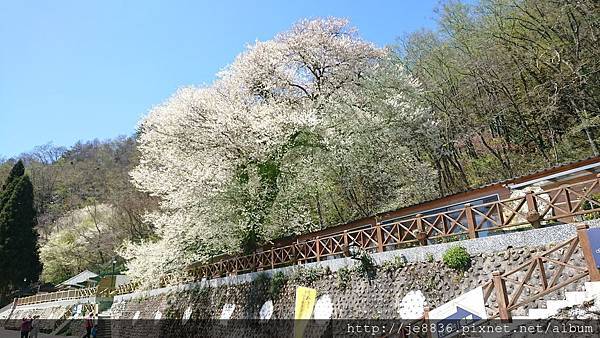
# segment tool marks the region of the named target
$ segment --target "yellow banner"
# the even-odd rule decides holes
[[[294,327],[294,338],[302,338],[307,324],[309,319],[311,318],[316,300],[316,290],[311,288],[303,287],[298,287],[296,291],[295,313],[295,317],[296,321]]]

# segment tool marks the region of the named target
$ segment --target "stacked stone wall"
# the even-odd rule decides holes
[[[154,296],[137,298],[115,303],[111,309],[113,317],[113,333],[129,337],[161,337],[174,330],[188,332],[192,337],[194,332],[233,336],[247,333],[242,330],[248,324],[238,320],[259,320],[262,305],[273,300],[273,310],[271,320],[294,319],[295,292],[298,285],[317,289],[317,297],[328,296],[331,301],[331,319],[402,319],[401,310],[409,293],[421,293],[427,306],[434,308],[489,281],[492,271],[510,271],[528,261],[531,257],[549,249],[552,245],[524,248],[511,248],[495,252],[478,254],[472,257],[472,266],[467,271],[457,271],[448,267],[440,260],[413,262],[398,268],[385,271],[380,267],[373,279],[343,268],[333,271],[327,268],[312,268],[301,273],[302,268],[288,275],[289,279],[274,298],[266,275],[251,282],[234,285],[221,285],[217,287],[198,287],[183,291],[175,291]],[[547,299],[563,299],[565,291],[582,291],[585,278],[578,282],[514,311],[513,315],[523,315],[527,309],[544,307]],[[229,324],[224,326],[223,321],[209,324],[197,320],[219,320],[226,304],[236,304]],[[186,325],[181,325],[186,310],[192,319]],[[577,250],[571,260],[583,261],[582,253]],[[534,273],[530,284],[536,285],[540,278],[539,273]],[[350,277],[345,283],[340,282],[342,275]],[[493,303],[496,297],[493,293],[488,303]],[[574,272],[566,271],[565,276],[572,277]],[[557,267],[549,264],[549,272]],[[507,285],[509,293],[514,285]],[[524,292],[525,297],[530,293],[527,288]],[[523,277],[524,272],[515,277]],[[556,255],[563,254],[561,249]],[[149,325],[153,327],[147,331]]]

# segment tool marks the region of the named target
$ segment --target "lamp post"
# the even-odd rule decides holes
[[[357,245],[351,244],[348,249],[349,253],[351,259],[355,260],[359,259],[358,257],[360,254],[360,249]]]
[[[112,280],[113,278],[112,287],[115,288],[116,286],[116,280],[115,271],[116,259],[113,258],[112,263]]]

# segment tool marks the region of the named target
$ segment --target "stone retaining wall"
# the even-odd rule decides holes
[[[43,320],[39,321],[40,325],[40,330],[43,332],[49,332],[53,331],[57,322],[67,311],[69,307],[65,306],[59,306],[57,307],[47,307],[39,309],[16,309],[12,314],[10,319],[6,321],[4,327],[11,330],[19,330],[20,328],[22,318],[27,318],[39,315]]]
[[[373,254],[372,258],[379,265],[402,258],[406,262],[387,269],[379,268],[375,276],[369,278],[349,268],[361,264],[348,258],[332,260],[223,278],[207,280],[196,283],[134,293],[115,297],[111,310],[113,336],[149,338],[166,336],[165,332],[175,325],[183,326],[190,335],[200,332],[204,335],[223,335],[244,336],[245,332],[237,325],[235,319],[259,319],[261,309],[268,300],[273,304],[271,320],[294,318],[295,293],[298,286],[307,286],[317,290],[318,301],[333,319],[395,319],[406,318],[407,299],[423,300],[424,305],[434,308],[490,280],[492,271],[504,272],[514,269],[532,257],[563,241],[575,236],[575,225],[567,224],[520,232],[469,240],[418,247]],[[456,271],[444,265],[441,259],[444,252],[452,246],[464,246],[471,255],[472,265],[467,271]],[[527,309],[544,307],[547,299],[563,299],[565,291],[583,291],[584,279],[513,312],[513,315],[523,315]],[[57,317],[60,306],[50,307],[46,304],[39,304],[26,308],[20,306],[12,317],[17,319],[24,315],[40,313],[43,319]],[[221,318],[227,303],[230,308],[235,305],[230,318],[234,320],[223,329],[223,324],[198,327],[198,320]],[[278,272],[284,273],[287,281],[278,288],[273,287],[273,275]],[[572,259],[582,263],[583,257],[578,248]],[[546,269],[550,274],[556,267],[550,264]],[[187,316],[192,319],[185,326],[182,319]],[[540,279],[537,271],[533,276],[534,282]],[[567,277],[575,275],[572,271],[566,271]],[[589,225],[598,226],[598,221],[592,221]],[[530,291],[526,288],[522,295],[527,296]],[[515,287],[509,284],[507,288],[509,292]],[[516,274],[515,278],[522,278],[523,273]],[[495,302],[493,293],[489,301]],[[141,330],[150,326],[151,330]],[[563,254],[560,249],[556,254]]]
[[[575,235],[574,225],[557,226],[554,232],[544,229],[468,241],[443,244],[427,247],[428,252],[436,252],[436,256],[428,255],[426,260],[408,262],[405,266],[386,272],[379,268],[375,277],[370,279],[355,272],[348,274],[344,267],[336,263],[335,270],[325,262],[318,269],[314,266],[289,268],[284,269],[289,279],[277,293],[273,296],[267,274],[254,274],[253,278],[244,282],[234,278],[210,281],[178,288],[165,289],[151,294],[138,293],[119,298],[112,306],[113,323],[113,332],[127,337],[148,337],[148,332],[141,334],[136,327],[134,317],[141,323],[155,325],[151,331],[157,337],[164,336],[168,327],[182,320],[186,312],[194,319],[219,319],[226,304],[236,304],[230,319],[259,319],[261,308],[268,300],[273,301],[272,320],[294,318],[295,291],[298,286],[306,286],[316,289],[318,297],[327,297],[331,302],[331,319],[402,319],[401,309],[406,308],[406,295],[422,295],[430,308],[434,308],[490,280],[492,271],[497,270],[501,272],[509,271],[524,263],[534,255],[549,249],[553,244],[538,245],[545,242],[560,242]],[[461,272],[447,267],[439,260],[445,249],[454,245],[466,246],[472,253],[472,265],[467,271]],[[563,299],[565,291],[583,291],[584,279],[513,312],[513,315],[523,315],[526,309],[544,307],[547,299]],[[198,328],[189,323],[187,329],[190,333],[199,330],[205,333],[221,334],[223,329],[220,325]],[[236,331],[236,321],[232,321],[225,331],[234,335],[242,333]],[[583,258],[579,248],[571,259],[581,262]],[[341,276],[349,277],[346,283],[340,283]],[[152,321],[157,318],[168,319],[172,321]],[[533,273],[534,281],[539,280],[539,274]],[[547,271],[553,271],[556,267],[550,264]],[[397,256],[406,250],[399,250],[392,256]],[[527,245],[523,247],[512,247],[518,243]],[[567,276],[573,276],[574,272],[566,271]],[[523,293],[525,297],[530,293],[527,288]],[[515,287],[507,285],[509,292]],[[390,253],[381,253],[379,258]],[[514,277],[521,278],[524,272]],[[486,246],[494,250],[486,251]],[[492,293],[491,302],[495,300]]]

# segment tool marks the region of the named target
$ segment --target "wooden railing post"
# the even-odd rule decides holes
[[[345,229],[343,233],[344,251],[344,256],[347,257],[350,255],[349,244],[348,238],[348,234],[346,230]]]
[[[430,308],[429,306],[425,306],[423,309],[423,319],[425,326],[429,328],[429,316]],[[426,336],[427,338],[431,338],[432,336],[432,330],[426,330]]]
[[[532,191],[527,191],[525,197],[528,210],[526,218],[529,223],[535,228],[541,228],[540,215],[538,211],[537,203],[535,197],[535,193]]]
[[[377,249],[378,252],[383,252],[383,242],[381,230],[381,224],[378,222],[376,222],[375,227],[376,231]]]
[[[478,237],[478,235],[476,231],[476,220],[472,210],[472,207],[470,203],[466,203],[464,208],[467,221],[469,238],[474,239]]]
[[[216,276],[220,277],[226,274],[226,269],[225,265],[223,261],[220,261],[218,265],[217,266],[217,271],[218,275]]]
[[[232,271],[230,271],[229,275],[232,276],[236,276],[238,273],[239,268],[240,270],[240,266],[241,266],[238,258],[234,258],[233,261],[234,263],[232,267]]]
[[[271,269],[274,269],[275,264],[274,247],[271,247],[270,251],[271,253],[270,257],[271,263]]]
[[[565,197],[565,202],[567,206],[568,210],[569,215],[570,214],[574,212],[572,205],[572,203],[570,194],[568,190],[568,186],[563,184],[560,188],[564,191]]]
[[[315,243],[316,251],[316,259],[318,263],[320,260],[320,237],[318,236],[316,236],[316,245]]]
[[[305,254],[303,250],[304,248],[304,246],[302,246],[302,248],[301,250],[300,248],[300,241],[298,238],[296,241],[296,245],[297,249],[296,251],[299,256],[301,251],[302,250],[303,254],[304,257],[305,255]],[[300,265],[302,264],[302,259],[300,258],[301,259],[297,259],[297,264]]]
[[[426,246],[427,244],[427,235],[425,231],[422,219],[423,214],[417,214],[416,217],[417,232],[416,236],[418,241],[421,246]]]
[[[512,319],[510,311],[508,309],[508,297],[505,282],[502,278],[499,271],[493,271],[492,274],[493,281],[496,294],[496,299],[498,306],[499,316],[502,321],[506,321],[510,322]]]
[[[297,248],[295,244],[293,243],[291,244],[292,256],[291,265],[296,265],[297,261]]]
[[[594,257],[592,250],[592,246],[588,234],[588,228],[589,228],[587,224],[579,224],[576,229],[579,242],[584,258],[586,262],[589,273],[590,281],[600,281],[600,272],[595,262]]]

